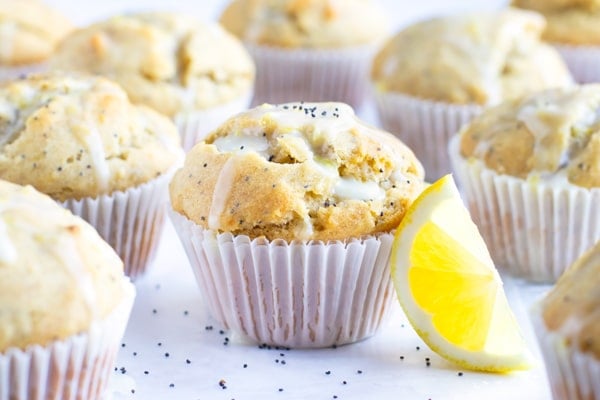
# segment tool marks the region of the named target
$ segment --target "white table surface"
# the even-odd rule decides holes
[[[188,400],[221,399],[367,399],[482,399],[541,400],[550,398],[547,380],[527,315],[528,306],[548,287],[531,285],[505,277],[505,287],[510,301],[538,363],[533,370],[506,375],[488,374],[465,371],[447,362],[429,350],[414,332],[396,302],[389,319],[375,336],[356,344],[321,350],[294,350],[262,349],[221,328],[208,314],[185,255],[171,225],[168,221],[151,273],[136,283],[138,294],[113,375],[108,398],[153,400],[174,399]],[[220,0],[107,0],[94,2],[67,0],[47,0],[81,25],[119,12],[144,9],[166,9],[186,12],[205,20],[214,20],[225,3]],[[506,2],[498,0],[456,0],[451,2],[442,0],[382,0],[387,8],[395,30],[409,22],[430,15],[474,9],[497,7]],[[374,122],[372,107],[368,106],[359,112],[367,121]]]

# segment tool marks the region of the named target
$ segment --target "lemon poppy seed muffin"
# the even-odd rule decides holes
[[[144,270],[153,253],[164,217],[168,180],[183,156],[176,127],[168,118],[147,107],[132,105],[125,92],[116,84],[102,77],[53,74],[14,81],[0,87],[0,178],[23,185],[29,184],[59,201],[92,224],[124,260],[128,274],[133,277]]]
[[[0,0],[0,41],[2,45],[0,49],[0,80],[14,79],[24,74],[43,69],[42,63],[52,54],[57,43],[74,28],[72,23],[65,17],[41,1],[37,0]]]
[[[374,0],[234,0],[229,2],[219,19],[223,26],[243,41],[255,60],[257,67],[257,81],[253,104],[259,105],[265,102],[274,104],[298,100],[311,101],[339,101],[358,107],[368,96],[368,68],[374,53],[388,32],[389,23],[383,8]]]
[[[396,134],[410,146],[424,163],[428,179],[433,180],[449,172],[450,167],[446,152],[447,141],[462,125],[481,112],[482,108],[535,91],[555,87],[565,87],[573,83],[567,68],[557,51],[540,40],[545,23],[544,18],[537,13],[514,9],[501,11],[473,13],[439,17],[419,22],[405,28],[389,40],[375,57],[371,72],[371,77],[376,94],[379,114],[384,128]]]
[[[596,111],[600,103],[600,84],[543,91],[490,108],[474,119],[451,141],[449,150],[454,169],[464,186],[469,205],[497,263],[515,273],[531,279],[552,282],[587,248],[600,239],[598,201],[600,197],[600,124]]]
[[[600,365],[600,293],[598,289],[600,273],[600,241],[567,269],[552,289],[533,309],[533,322],[547,367],[547,372],[553,393],[556,398],[573,399],[600,399],[600,388],[597,381],[597,372]]]
[[[93,228],[48,197],[29,187],[24,187],[0,180],[0,311],[0,388],[12,398],[22,399],[18,394],[26,387],[28,393],[35,391],[40,398],[69,397],[75,392],[78,398],[100,399],[104,391],[133,302],[135,288],[124,275],[122,262],[112,248],[104,242]],[[71,379],[68,374],[79,377],[73,385],[63,385],[63,381]],[[92,388],[85,384],[93,376],[97,382]]]
[[[148,108],[132,105],[124,91],[117,85],[104,78],[60,75],[47,75],[14,81],[0,88],[0,178],[20,184],[28,184],[60,201],[108,194],[141,185],[161,175],[174,166],[181,155],[176,129],[169,120]]]
[[[381,324],[394,297],[389,268],[393,231],[424,186],[422,167],[411,151],[392,135],[368,126],[357,119],[349,106],[339,103],[287,103],[276,106],[266,104],[232,117],[188,153],[183,168],[176,173],[170,185],[172,211],[171,216],[212,314],[221,324],[257,342],[281,346],[306,348],[325,347],[355,342],[373,335]]]
[[[581,83],[600,82],[600,72],[597,66],[600,61],[600,2],[592,0],[513,0],[512,4],[517,7],[542,13],[548,21],[542,38],[555,46],[564,58],[576,80]]]
[[[340,103],[291,103],[278,106],[264,105],[229,119],[187,155],[183,169],[177,172],[171,184],[171,199],[173,208],[198,224],[208,229],[271,239],[332,240],[390,231],[398,225],[410,203],[422,189],[422,169],[412,152],[389,134],[364,125],[358,121],[350,107]]]
[[[175,120],[179,126],[185,149],[189,148],[225,118],[246,108],[252,95],[255,71],[253,61],[239,40],[215,23],[205,23],[181,14],[155,12],[115,16],[73,32],[60,43],[51,61],[52,67],[56,69],[81,71],[103,75],[113,79],[125,89],[132,102],[149,106]]]

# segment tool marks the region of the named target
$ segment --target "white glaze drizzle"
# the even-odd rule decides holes
[[[237,157],[230,157],[223,165],[220,171],[214,187],[212,199],[208,217],[208,225],[209,229],[217,230],[220,225],[220,218],[224,211],[228,199],[233,188],[233,183],[236,175],[237,163]]]

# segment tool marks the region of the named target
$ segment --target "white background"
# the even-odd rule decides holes
[[[412,330],[396,304],[391,318],[376,336],[363,342],[334,349],[285,351],[260,349],[229,332],[219,333],[220,328],[207,312],[185,256],[172,227],[168,222],[153,269],[147,277],[137,283],[138,295],[131,320],[125,335],[108,397],[116,399],[191,399],[333,399],[335,395],[339,399],[489,399],[534,400],[550,399],[548,385],[541,362],[531,371],[506,375],[485,374],[462,371],[430,352]],[[81,25],[121,12],[154,9],[182,11],[204,20],[215,20],[224,4],[221,0],[178,0],[108,0],[100,1],[46,0]],[[432,15],[501,6],[504,2],[495,0],[411,0],[384,0],[395,30],[412,21]],[[505,279],[507,293],[534,354],[539,357],[527,316],[528,306],[547,288]],[[373,118],[368,106],[362,117],[368,120]],[[218,384],[221,380],[225,381],[226,390]],[[427,357],[432,365],[425,365]]]

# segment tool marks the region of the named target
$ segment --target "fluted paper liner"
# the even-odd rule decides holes
[[[544,359],[547,373],[554,399],[559,400],[600,400],[600,360],[596,359],[593,354],[581,352],[577,344],[572,344],[558,332],[548,330],[543,319],[540,305],[536,304],[531,311],[532,325],[536,334],[542,355]]]
[[[393,235],[389,233],[357,239],[325,243],[319,242],[286,242],[282,240],[269,241],[263,238],[251,240],[247,235],[220,234],[204,229],[176,212],[171,211],[170,215],[188,256],[200,288],[206,299],[211,314],[225,327],[233,330],[259,343],[296,348],[315,348],[352,343],[373,335],[379,327],[394,296],[389,264]]]
[[[249,107],[252,97],[252,91],[250,91],[236,99],[221,105],[191,112],[180,113],[175,116],[174,121],[177,126],[182,142],[182,146],[187,153],[195,144],[203,140],[211,131],[215,129],[227,119],[245,110]]]
[[[306,101],[319,102],[334,101],[346,103],[357,109],[369,94],[369,86],[368,81],[370,65],[377,46],[361,46],[342,49],[284,49],[275,47],[246,44],[248,50],[256,63],[257,73],[254,98],[252,104],[257,105],[264,103],[278,104],[293,101]]]
[[[135,294],[135,289],[128,279],[123,283],[124,291],[124,299],[105,320],[93,322],[88,331],[70,337],[64,340],[53,342],[46,346],[33,345],[24,350],[17,348],[11,348],[0,354],[0,400],[101,400],[107,389],[107,385],[132,307]]]
[[[563,58],[576,82],[581,83],[587,83],[600,82],[600,46],[577,46],[571,45],[555,44],[555,47]]]
[[[555,185],[549,182],[540,182],[536,183],[506,175],[501,175],[490,169],[485,168],[479,161],[464,159],[459,153],[459,137],[455,136],[450,143],[449,150],[453,166],[472,216],[487,244],[493,259],[498,265],[513,274],[533,281],[544,282],[555,282],[568,266],[600,239],[600,189],[588,189],[575,186]]]
[[[458,132],[462,126],[479,114],[483,108],[477,105],[459,105],[425,100],[398,93],[385,93],[375,90],[375,97],[381,126],[386,130],[394,134],[407,145],[411,148],[424,167],[427,180],[432,182],[451,171],[447,148],[450,138]]]
[[[126,275],[134,279],[142,275],[154,257],[158,241],[163,228],[165,211],[168,198],[168,184],[174,172],[174,169],[144,184],[122,191],[117,191],[107,195],[101,195],[95,198],[89,197],[78,200],[73,199],[65,201],[61,204],[91,224],[98,232],[103,239],[111,245],[124,262]]]

